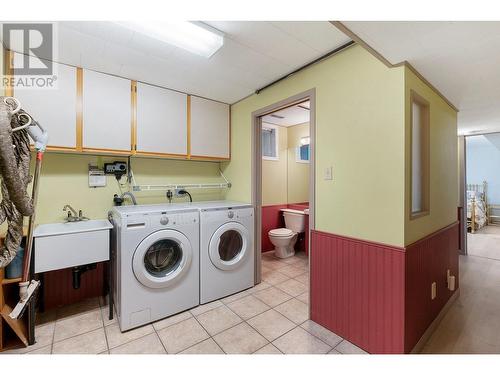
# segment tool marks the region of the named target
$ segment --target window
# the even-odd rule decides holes
[[[269,124],[263,124],[261,133],[262,137],[262,155],[263,159],[270,160],[279,160],[279,153],[278,146],[279,144],[278,129],[277,127]]]
[[[414,218],[427,214],[429,210],[429,174],[430,170],[429,161],[429,146],[430,118],[429,103],[412,90],[411,95],[411,155],[411,217]]]
[[[300,140],[300,145],[296,149],[296,162],[303,163],[309,163],[310,157],[310,137],[302,137]]]

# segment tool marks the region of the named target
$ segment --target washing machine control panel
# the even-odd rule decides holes
[[[162,213],[150,215],[152,223],[158,223],[163,226],[172,226],[190,224],[198,222],[198,213],[174,213],[162,212]]]

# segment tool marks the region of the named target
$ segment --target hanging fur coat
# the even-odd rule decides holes
[[[20,126],[18,115],[12,115],[13,108],[4,102],[4,97],[0,97],[0,171],[2,200],[0,204],[0,225],[7,219],[8,227],[6,236],[2,246],[0,248],[0,268],[7,266],[15,257],[21,243],[23,232],[23,216],[30,216],[33,212],[33,206],[32,201],[27,192],[27,188],[31,178],[29,174],[30,160],[30,144],[27,132],[25,129],[13,132],[12,129]]]

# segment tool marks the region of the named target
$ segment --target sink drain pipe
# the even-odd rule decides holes
[[[73,287],[76,290],[80,288],[81,284],[81,276],[86,272],[90,270],[96,269],[97,265],[97,264],[93,263],[95,264],[90,264],[81,266],[73,267],[72,271]]]

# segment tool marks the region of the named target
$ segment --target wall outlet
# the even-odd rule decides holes
[[[334,167],[330,166],[326,168],[325,167],[324,180],[333,180],[333,168]]]
[[[436,282],[433,282],[431,285],[431,300],[434,300],[437,296],[437,286]]]
[[[182,190],[186,190],[183,188],[176,188],[175,191],[175,197],[181,197],[184,195],[178,193]]]

